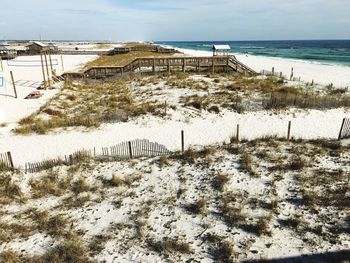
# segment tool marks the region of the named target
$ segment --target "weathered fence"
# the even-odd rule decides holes
[[[114,146],[107,148],[102,148],[102,156],[108,157],[112,157],[116,159],[120,159],[135,158],[147,156],[159,156],[168,154],[172,153],[166,147],[160,144],[151,142],[148,140],[133,140],[135,141],[124,142]]]
[[[172,153],[166,147],[160,144],[146,140],[135,140],[133,141],[123,142],[114,146],[102,148],[102,154],[96,153],[96,148],[93,150],[81,150],[69,155],[66,155],[63,160],[61,158],[46,160],[41,162],[33,163],[25,163],[25,172],[34,173],[49,169],[61,165],[73,165],[92,158],[100,160],[102,159],[113,160],[122,160],[126,159],[143,157],[152,156],[160,156]]]
[[[344,118],[342,123],[339,135],[338,140],[349,138],[350,138],[350,118]]]
[[[63,165],[72,165],[88,159],[93,157],[92,151],[84,150],[80,150],[70,155],[66,156],[65,157],[63,161],[61,158],[46,160],[45,160],[41,162],[31,163],[25,163],[25,172],[33,173],[38,172],[49,169],[56,166]]]
[[[5,170],[13,170],[14,168],[14,166],[11,154],[10,152],[5,152],[7,153],[0,153],[0,171]]]

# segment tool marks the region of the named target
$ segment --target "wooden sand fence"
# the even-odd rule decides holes
[[[350,118],[344,118],[342,123],[339,135],[338,140],[350,138]]]
[[[93,157],[93,154],[91,150],[81,150],[69,155],[65,156],[64,160],[60,158],[52,159],[34,163],[25,163],[25,173],[29,172],[30,173],[34,173],[38,172],[52,168],[56,166],[65,165],[73,165],[85,160],[87,160]]]
[[[59,158],[47,160],[41,162],[31,163],[25,163],[25,173],[35,173],[49,169],[57,166],[64,165],[72,165],[80,163],[83,161],[91,159],[112,161],[113,160],[122,160],[143,157],[160,156],[172,153],[164,146],[155,142],[151,142],[145,139],[143,140],[137,140],[125,142],[120,143],[114,146],[108,147],[102,147],[102,151],[100,155],[96,153],[96,147],[92,150],[81,150],[69,155],[65,155],[64,159]]]
[[[0,171],[9,170],[14,170],[14,166],[13,161],[11,154],[11,152],[7,152],[5,153],[0,153]]]
[[[172,153],[166,147],[160,144],[151,142],[145,139],[143,140],[138,140],[123,142],[114,146],[110,147],[106,147],[102,148],[102,156],[105,157],[115,159],[124,159],[144,157],[155,156],[159,156],[166,155]]]

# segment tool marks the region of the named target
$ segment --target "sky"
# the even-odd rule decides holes
[[[1,0],[0,31],[0,39],[35,39],[56,40],[104,40],[127,41],[136,40],[161,41],[250,40],[291,40],[314,39],[350,39],[350,0],[206,0]]]

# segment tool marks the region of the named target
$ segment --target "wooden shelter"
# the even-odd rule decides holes
[[[32,55],[36,55],[42,53],[40,52],[44,52],[50,50],[49,46],[46,45],[41,42],[35,41],[29,45],[28,46],[28,54]]]
[[[229,55],[229,53],[231,49],[232,48],[228,45],[213,45],[212,49],[213,51],[213,56],[225,56]]]
[[[12,59],[16,58],[17,54],[16,50],[14,50],[10,49],[8,44],[4,43],[1,43],[0,46],[0,58],[4,60]]]

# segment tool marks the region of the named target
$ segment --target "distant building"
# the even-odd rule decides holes
[[[58,48],[54,43],[50,42],[47,46],[50,51],[54,52],[58,52],[60,50]]]
[[[36,55],[42,53],[40,52],[48,51],[50,50],[49,46],[44,44],[41,42],[35,41],[27,46],[28,50],[28,54],[32,55]]]
[[[8,44],[6,43],[0,43],[0,55],[1,59],[6,60],[10,59],[14,59],[17,55],[17,52],[14,50],[10,49]]]
[[[213,45],[212,49],[213,51],[213,56],[223,56],[228,55],[231,49],[232,48],[228,45]]]

